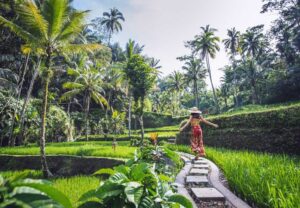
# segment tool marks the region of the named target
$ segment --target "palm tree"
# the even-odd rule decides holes
[[[170,76],[169,74],[168,85],[169,91],[173,93],[175,100],[175,105],[177,102],[179,108],[181,104],[180,102],[181,92],[183,90],[185,83],[184,75],[178,71],[174,71]],[[176,112],[173,112],[173,116],[175,113]]]
[[[46,161],[45,146],[46,119],[47,117],[48,93],[48,89],[51,77],[53,76],[52,59],[54,55],[60,52],[78,52],[84,50],[94,50],[100,48],[100,45],[96,44],[71,44],[83,29],[84,23],[84,19],[87,13],[86,11],[76,11],[72,9],[68,0],[46,0],[38,7],[35,3],[35,1],[25,0],[22,4],[18,4],[17,15],[19,16],[18,23],[10,21],[1,16],[0,17],[0,23],[9,28],[27,43],[22,48],[32,51],[42,57],[45,66],[42,73],[43,83],[43,97],[41,119],[40,153],[41,157],[42,169],[45,178],[51,175]]]
[[[240,33],[238,30],[237,32],[235,28],[233,28],[229,30],[228,29],[227,34],[228,38],[223,40],[223,42],[225,46],[226,51],[228,52],[232,61],[233,70],[234,72],[234,92],[235,104],[238,106],[237,92],[236,87],[236,72],[235,70],[236,66],[235,62],[235,58],[238,53],[239,47],[240,37]]]
[[[198,85],[198,81],[205,78],[206,76],[206,70],[204,69],[202,61],[199,59],[193,58],[191,58],[186,61],[184,66],[182,68],[187,71],[186,72],[185,75],[186,83],[193,83],[193,88],[195,99],[195,106],[199,107],[199,100]]]
[[[101,21],[101,25],[105,25],[109,33],[109,37],[108,44],[110,45],[111,38],[113,33],[118,32],[122,30],[122,26],[120,22],[120,20],[125,21],[125,19],[123,15],[118,9],[114,8],[113,8],[109,10],[111,11],[109,12],[104,12],[103,15],[103,20]]]
[[[255,28],[248,29],[242,36],[241,41],[241,45],[242,53],[253,58],[256,58],[259,53],[260,53],[263,46],[265,46],[264,37],[263,33],[262,33],[254,27]]]
[[[125,52],[126,56],[126,60],[127,64],[128,62],[134,54],[141,54],[144,48],[144,45],[141,46],[133,40],[129,39],[128,43],[126,43]],[[132,110],[132,95],[129,83],[130,77],[126,77],[127,81],[127,95],[129,100],[128,101],[129,104],[128,109],[128,135],[130,139],[131,137],[131,120],[132,114],[131,116]]]
[[[215,36],[216,29],[212,28],[208,25],[205,27],[201,27],[202,32],[201,34],[196,36],[194,41],[191,42],[192,47],[194,48],[195,52],[200,54],[200,57],[203,61],[204,59],[206,60],[207,68],[213,92],[215,104],[218,112],[219,110],[218,102],[215,90],[212,79],[210,63],[210,58],[215,58],[216,54],[216,52],[220,50],[218,43],[221,39],[219,37]]]
[[[68,74],[75,77],[75,81],[71,82],[67,82],[63,84],[63,88],[70,90],[61,95],[61,100],[69,100],[74,97],[78,95],[83,95],[83,100],[85,115],[85,127],[86,133],[85,137],[88,142],[88,134],[89,120],[88,120],[91,98],[104,109],[104,106],[108,107],[108,103],[104,96],[105,90],[104,92],[103,86],[104,84],[102,74],[96,69],[88,67],[83,68],[73,69],[68,69]]]

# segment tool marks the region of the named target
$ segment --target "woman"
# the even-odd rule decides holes
[[[218,128],[218,124],[214,124],[204,119],[201,115],[201,111],[199,111],[197,107],[193,107],[190,112],[191,112],[190,118],[189,119],[187,123],[181,128],[180,127],[180,131],[183,131],[187,126],[191,125],[192,129],[191,147],[192,151],[196,153],[196,155],[195,160],[196,160],[201,156],[206,156],[205,151],[203,143],[203,137],[202,130],[200,126],[200,122],[202,122],[213,127]]]

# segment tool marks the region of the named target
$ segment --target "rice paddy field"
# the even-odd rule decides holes
[[[46,146],[46,153],[49,155],[66,155],[89,156],[103,157],[118,158],[124,158],[124,159],[133,157],[136,147],[130,147],[128,142],[124,142],[118,142],[118,145],[116,151],[112,151],[112,142],[78,142],[66,143],[68,142],[60,143],[48,143]],[[39,148],[36,144],[32,144],[25,147],[24,146],[16,147],[6,147],[0,148],[0,154],[17,155],[39,155]]]
[[[216,163],[223,171],[229,184],[230,188],[242,198],[255,207],[292,208],[300,207],[300,161],[298,157],[294,157],[282,155],[276,155],[244,151],[237,151],[206,147],[207,157]],[[189,146],[179,145],[167,145],[170,149],[184,152],[191,153]]]

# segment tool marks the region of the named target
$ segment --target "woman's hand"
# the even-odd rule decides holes
[[[182,128],[180,128],[179,131],[181,132],[185,129]]]
[[[214,127],[216,128],[220,127],[216,124],[214,124]]]

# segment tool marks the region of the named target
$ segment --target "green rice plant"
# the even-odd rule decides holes
[[[236,193],[242,198],[258,207],[289,208],[299,207],[300,203],[300,165],[299,158],[290,157],[285,155],[274,155],[270,154],[245,151],[235,151],[231,150],[206,147],[207,157],[216,163],[223,171],[229,183],[230,189]],[[191,153],[189,146],[179,145],[168,145],[168,148],[179,151]]]
[[[73,176],[75,177],[61,178],[55,179],[53,180],[53,184],[54,188],[58,189],[68,197],[73,207],[78,207],[81,202],[79,202],[79,199],[81,195],[91,190],[95,189],[99,186],[100,182],[100,179],[96,177],[90,176]]]
[[[91,156],[103,157],[120,158],[129,158],[133,157],[136,148],[127,146],[119,145],[117,146],[116,151],[113,151],[111,145],[111,141],[109,146],[107,142],[92,142],[70,143],[64,142],[66,143],[51,143],[46,146],[46,151],[48,155],[68,155]],[[39,155],[39,147],[31,145],[27,147],[10,147],[0,148],[0,154],[17,155]]]

